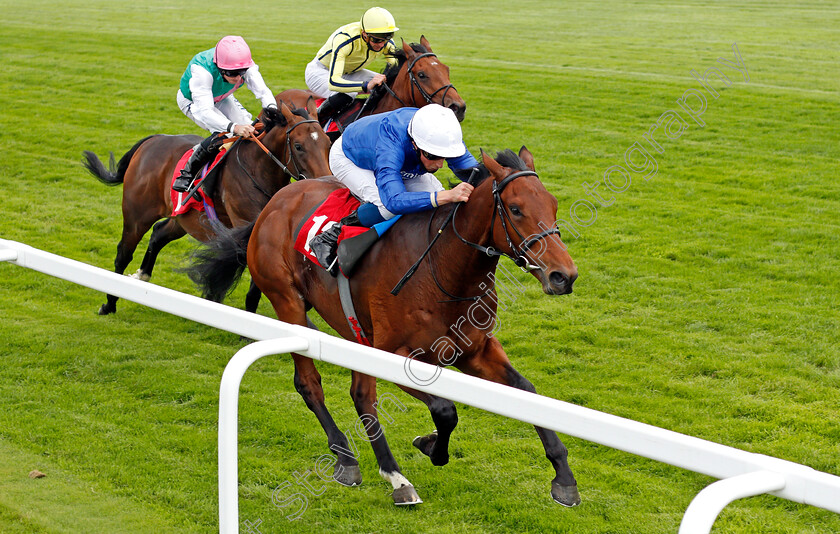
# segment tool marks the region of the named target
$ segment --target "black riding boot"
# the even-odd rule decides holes
[[[172,188],[178,192],[187,192],[194,179],[195,172],[199,170],[215,156],[223,143],[225,138],[215,133],[200,142],[194,149],[192,154],[182,170],[180,176],[175,179]]]
[[[322,122],[331,117],[335,117],[355,100],[352,97],[344,93],[337,93],[327,98],[320,106],[317,111],[320,122]]]
[[[336,264],[336,250],[338,245],[337,241],[342,229],[343,225],[357,226],[361,226],[357,210],[353,212],[331,227],[327,230],[312,238],[309,244],[312,251],[321,265],[325,267],[333,276],[337,276],[338,268]]]

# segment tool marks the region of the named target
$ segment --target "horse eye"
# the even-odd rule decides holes
[[[302,145],[299,143],[295,143],[295,149],[298,151],[302,151],[303,149]]]
[[[510,212],[515,216],[521,216],[522,214],[521,210],[517,207],[515,206],[511,206],[510,208]]]
[[[422,72],[418,72],[418,77],[422,79],[425,79],[427,77],[425,73],[421,71]]]

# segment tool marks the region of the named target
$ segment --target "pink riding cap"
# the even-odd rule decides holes
[[[241,36],[224,36],[217,44],[215,48],[214,61],[219,68],[227,70],[234,70],[248,68],[254,65],[249,47]]]

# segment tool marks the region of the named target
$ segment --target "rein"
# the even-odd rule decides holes
[[[523,176],[539,176],[533,171],[519,171],[510,175],[497,184],[493,184],[493,192],[495,207],[488,232],[492,233],[497,212],[505,234],[506,241],[513,254],[509,254],[490,247],[486,247],[469,241],[461,236],[453,221],[453,230],[458,238],[464,243],[482,252],[491,257],[498,256],[504,256],[509,258],[519,267],[526,272],[540,269],[540,267],[529,263],[526,256],[527,251],[536,243],[542,239],[555,234],[560,235],[560,231],[555,227],[549,228],[527,240],[516,227],[507,210],[501,198],[501,194],[505,187],[516,178]],[[521,241],[518,247],[513,244],[508,227],[508,222]]]
[[[285,164],[278,159],[260,140],[266,133],[266,130],[258,135],[252,135],[244,139],[250,140],[254,142],[288,175],[297,180],[305,179],[306,177],[300,170],[300,165],[292,150],[290,139],[291,132],[297,127],[306,123],[318,123],[313,119],[306,119],[292,125],[285,131],[286,141],[285,145],[289,151],[289,155]],[[252,175],[248,172],[240,158],[239,146],[238,144],[236,154],[238,163],[240,167],[249,177],[256,188],[270,199],[272,195],[265,191],[257,182]],[[297,172],[293,173],[287,165],[293,164]]]
[[[412,70],[418,60],[427,57],[437,57],[435,53],[431,52],[427,52],[415,56],[409,63],[407,67],[407,73],[410,81],[411,93],[411,100],[413,104],[417,104],[415,96],[415,86],[419,91],[422,96],[423,96],[427,103],[433,103],[433,98],[441,91],[445,91],[441,97],[441,104],[442,106],[449,89],[455,89],[453,84],[444,85],[439,88],[430,94],[422,87],[416,78]],[[388,92],[392,96],[404,107],[409,106],[400,98],[396,94],[386,82],[381,84]]]
[[[555,227],[546,230],[528,239],[524,238],[511,219],[501,198],[501,194],[505,187],[515,179],[524,176],[538,176],[536,172],[528,170],[515,172],[508,176],[500,182],[493,184],[494,210],[488,232],[492,234],[497,211],[505,233],[506,240],[513,254],[509,254],[488,246],[479,245],[464,238],[458,231],[454,222],[454,218],[458,209],[463,203],[459,202],[450,213],[446,220],[419,259],[406,273],[390,293],[397,295],[405,284],[414,274],[422,261],[429,252],[448,224],[452,221],[452,227],[455,234],[462,242],[490,257],[507,257],[525,272],[536,270],[541,267],[529,263],[526,257],[527,251],[538,241],[554,234],[560,235],[560,231]],[[485,295],[480,295],[472,297],[460,297],[453,295],[444,289],[437,280],[432,268],[433,278],[438,288],[448,296],[452,297],[453,301],[477,300]],[[518,247],[513,244],[506,219],[521,241]]]

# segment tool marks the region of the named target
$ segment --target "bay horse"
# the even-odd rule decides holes
[[[386,79],[384,84],[375,88],[357,119],[365,116],[394,110],[404,107],[421,107],[430,103],[437,103],[452,110],[460,122],[465,118],[466,104],[450,81],[449,68],[437,58],[425,36],[421,36],[419,44],[402,42],[402,48],[395,52],[397,64],[387,66],[384,72]],[[276,97],[301,107],[309,97],[321,98],[309,90],[290,89],[282,92]],[[320,117],[323,126],[329,117]]]
[[[290,183],[292,176],[298,179],[331,175],[328,160],[330,143],[319,123],[313,100],[307,100],[303,108],[292,110],[283,102],[278,102],[278,109],[265,108],[260,116],[265,128],[262,143],[271,153],[270,157],[254,142],[239,139],[220,163],[219,176],[212,196],[219,222],[229,227],[253,222],[274,193]],[[122,201],[123,229],[114,264],[116,273],[122,274],[130,263],[139,241],[154,224],[147,251],[139,269],[133,276],[146,281],[150,279],[158,254],[164,246],[188,233],[200,241],[206,241],[214,235],[203,212],[192,210],[172,218],[173,207],[170,192],[174,168],[183,154],[202,139],[195,135],[152,135],[139,141],[123,156],[115,167],[112,152],[109,170],[91,151],[85,151],[83,164],[91,174],[107,185],[124,184]],[[253,283],[246,300],[246,310],[256,311],[261,294]],[[107,294],[107,301],[99,309],[99,315],[115,313],[118,297]]]
[[[536,277],[547,295],[571,294],[578,271],[555,227],[558,203],[535,174],[532,154],[523,146],[518,155],[507,149],[494,159],[482,152],[481,175],[468,202],[403,216],[361,259],[350,282],[357,317],[373,347],[436,365],[452,365],[465,373],[534,393],[535,387],[514,368],[493,332],[498,301],[495,275],[500,255],[508,256]],[[280,321],[306,326],[306,313],[312,306],[343,338],[356,339],[340,304],[336,279],[293,249],[294,233],[304,217],[331,192],[344,186],[330,178],[293,183],[273,197],[254,224],[221,234],[200,251],[188,273],[208,298],[219,300],[248,266],[254,281],[270,300]],[[395,504],[422,503],[410,482],[401,472],[376,417],[376,378],[352,371],[351,395],[358,413],[364,420],[382,476],[392,484]],[[458,420],[455,403],[410,387],[398,386],[427,405],[436,429],[429,435],[416,438],[413,444],[437,466],[449,461],[448,443]],[[348,443],[326,408],[320,375],[310,358],[292,353],[295,366],[294,385],[327,434],[331,451],[348,451]],[[580,502],[577,484],[567,461],[568,451],[555,432],[539,427],[535,428],[556,475],[551,484],[551,495],[558,503],[572,507]],[[346,486],[362,482],[356,458],[339,453],[335,466],[335,479]],[[414,275],[395,296],[388,293],[424,251],[450,214],[453,218]],[[486,318],[477,318],[475,306],[483,306]]]

